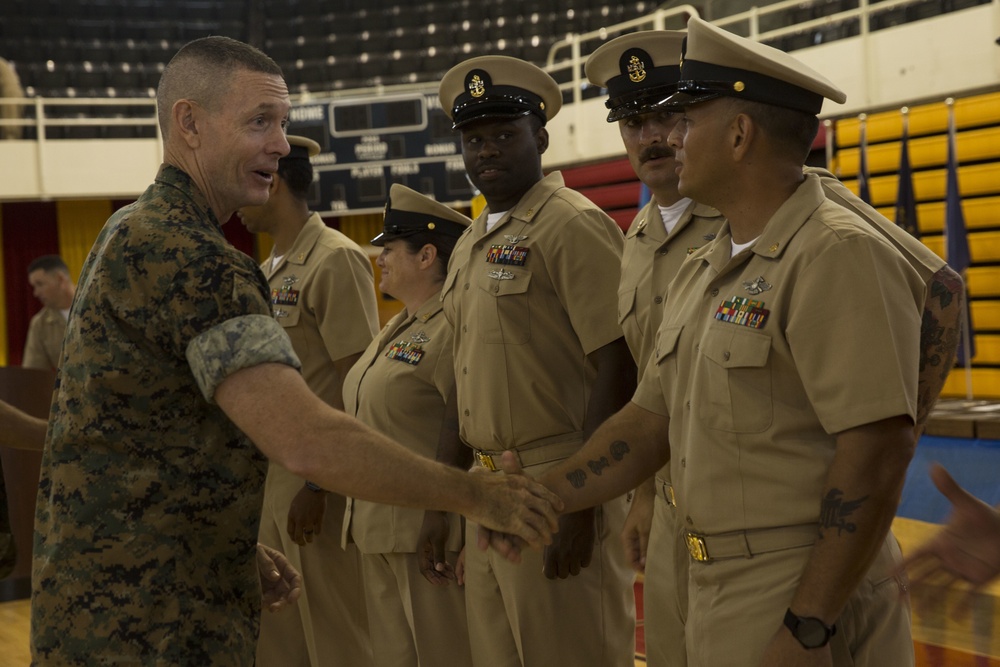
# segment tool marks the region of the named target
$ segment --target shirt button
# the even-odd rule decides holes
[[[666,249],[662,249],[658,251],[658,254],[662,256],[667,254],[668,252],[668,250]]]
[[[689,524],[693,524],[693,521],[690,516],[687,516],[686,518],[686,522]]]
[[[464,289],[467,290],[469,289],[470,285],[471,284],[467,283],[464,285]]]
[[[492,290],[496,293],[500,292],[499,291],[499,284],[493,287],[495,288]]]
[[[729,351],[725,351],[722,356],[723,356],[723,359],[728,361],[730,359],[730,355],[731,356]]]
[[[467,332],[467,326],[465,325],[463,325],[462,330],[463,332]]]
[[[680,462],[682,468],[686,468],[686,458],[682,458]]]
[[[687,401],[686,403],[686,407],[689,411],[690,407],[690,401]]]
[[[465,417],[466,416],[469,416],[470,414],[469,410],[466,409],[464,412]]]
[[[719,292],[720,291],[716,288],[713,288],[710,293],[712,297],[718,296]]]
[[[467,367],[463,367],[463,374],[467,374]]]
[[[657,304],[661,304],[663,300],[662,296],[657,296],[654,298],[654,302]]]

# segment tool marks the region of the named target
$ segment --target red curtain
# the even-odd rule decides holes
[[[41,309],[41,304],[33,296],[27,278],[27,269],[32,260],[42,255],[59,253],[56,206],[54,202],[11,202],[2,204],[3,234],[3,264],[7,315],[8,365],[20,365],[29,322],[32,316]]]

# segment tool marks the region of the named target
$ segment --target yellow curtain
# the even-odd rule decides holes
[[[6,318],[7,307],[4,274],[2,232],[2,206],[0,206],[0,366],[6,366],[8,361],[7,316]]]
[[[59,200],[57,204],[57,220],[59,244],[59,253],[67,265],[74,282],[78,280],[83,264],[103,226],[112,213],[112,204],[110,200]]]

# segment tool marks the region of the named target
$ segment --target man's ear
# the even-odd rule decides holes
[[[732,120],[730,128],[731,129],[733,158],[736,162],[745,158],[749,152],[759,132],[759,130],[753,119],[747,113],[738,113]]]
[[[192,149],[199,147],[201,142],[199,127],[203,112],[202,108],[195,102],[185,99],[180,99],[173,104],[172,111],[172,126],[171,131],[176,133]]]
[[[549,136],[546,128],[540,127],[536,135],[536,143],[538,147],[538,151],[540,155],[545,153],[549,144]]]

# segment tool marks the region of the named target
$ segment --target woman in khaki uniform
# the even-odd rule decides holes
[[[421,455],[435,458],[448,394],[453,390],[452,330],[442,312],[439,295],[454,242],[471,221],[464,216],[397,183],[391,187],[383,231],[371,244],[385,248],[377,261],[382,271],[380,290],[403,302],[405,309],[389,321],[344,379],[345,410]],[[418,539],[424,511],[349,499],[344,519],[344,538],[353,540],[362,554],[363,577],[375,663],[381,667],[451,667],[472,664],[466,627],[464,590],[455,585],[433,586],[424,579],[418,566]],[[454,562],[462,546],[461,524],[458,515],[445,515],[450,528],[449,562]]]

